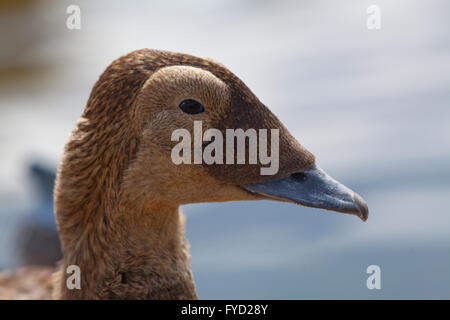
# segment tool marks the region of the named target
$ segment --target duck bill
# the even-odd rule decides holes
[[[306,206],[319,208],[356,215],[364,221],[368,219],[368,208],[366,203],[359,195],[329,176],[320,168],[314,165],[301,172],[295,173],[287,177],[265,181],[260,183],[250,184],[242,186],[246,190],[257,195],[274,200],[283,201],[288,201]]]

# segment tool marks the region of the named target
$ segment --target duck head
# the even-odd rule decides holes
[[[109,116],[103,125],[110,127],[111,140],[119,140],[128,135],[128,143],[136,147],[131,149],[123,148],[122,152],[127,153],[130,161],[124,170],[121,186],[131,200],[139,197],[141,201],[157,200],[178,205],[187,203],[244,200],[266,200],[287,201],[302,205],[353,214],[366,221],[369,210],[363,199],[357,194],[329,176],[315,164],[315,157],[294,138],[279,120],[251,91],[241,80],[222,65],[214,61],[182,54],[152,50],[140,50],[118,59],[105,71],[94,89],[83,118],[91,121],[100,114]],[[254,130],[258,134],[262,128],[267,130],[267,149],[278,154],[273,158],[275,170],[269,174],[263,174],[261,169],[269,166],[257,156],[256,163],[249,163],[250,143],[245,143],[245,164],[237,163],[238,143],[231,149],[234,161],[225,160],[228,129]],[[183,142],[193,148],[190,157],[191,163],[173,163],[173,150],[181,141],[179,135],[175,140],[173,134],[179,130],[189,134],[190,140]],[[196,151],[203,152],[213,141],[224,147],[215,149],[214,154],[222,150],[224,158],[222,162],[207,163],[200,157],[200,163],[193,160]],[[222,134],[222,141],[202,136],[211,128],[216,134]],[[111,102],[98,106],[101,95],[108,96]],[[195,123],[201,123],[201,133],[196,129]],[[102,110],[98,114],[90,105]],[[278,138],[271,130],[277,129]],[[114,131],[115,127],[123,129]]]

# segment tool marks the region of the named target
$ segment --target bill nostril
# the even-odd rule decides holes
[[[307,175],[305,173],[301,172],[299,172],[292,174],[291,177],[296,180],[301,181],[303,181],[307,179]]]

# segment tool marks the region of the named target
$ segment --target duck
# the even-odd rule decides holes
[[[368,217],[368,206],[362,197],[325,173],[316,163],[315,157],[294,138],[280,121],[235,74],[213,59],[154,49],[142,49],[127,54],[113,61],[101,75],[93,87],[85,108],[66,144],[58,169],[54,192],[54,209],[63,257],[51,276],[51,286],[46,276],[31,284],[42,290],[41,284],[46,286],[49,299],[198,299],[190,263],[189,245],[185,235],[185,217],[179,207],[189,203],[267,200],[286,202],[354,215],[365,221]],[[176,142],[170,137],[174,131],[181,128],[192,134],[194,121],[202,121],[203,128],[224,131],[231,128],[252,129],[278,129],[278,171],[270,175],[261,174],[262,162],[254,164],[206,163],[175,164],[170,155]],[[14,273],[0,278],[0,296],[2,285],[11,298],[15,292],[7,280],[18,275]],[[79,287],[68,286],[73,266],[79,269]],[[33,289],[28,289],[28,296],[32,296]],[[45,270],[38,270],[42,276]]]
[[[36,199],[32,209],[20,221],[15,232],[17,236],[13,239],[15,246],[15,250],[19,258],[20,265],[29,265],[52,266],[62,258],[58,234],[53,212],[53,195],[54,183],[56,175],[56,168],[41,160],[36,159],[29,163],[27,167],[30,177],[30,181],[34,187],[34,196]]]

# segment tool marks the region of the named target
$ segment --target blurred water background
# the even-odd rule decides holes
[[[0,269],[14,268],[28,263],[21,252],[21,240],[30,236],[24,224],[53,226],[51,202],[51,171],[56,167],[66,141],[84,107],[94,82],[112,60],[130,51],[142,48],[157,48],[215,58],[236,73],[281,120],[300,142],[316,155],[318,164],[330,174],[362,195],[370,206],[370,216],[366,224],[354,217],[287,204],[265,201],[191,205],[183,207],[188,217],[187,234],[191,244],[192,266],[200,298],[288,298],[390,299],[395,298],[450,298],[450,25],[448,17],[450,2],[444,0],[312,1],[142,1],[0,1]],[[366,286],[366,268],[373,264],[380,265],[382,273],[382,290],[368,290]],[[66,7],[75,3],[81,7],[81,30],[66,29]],[[366,29],[367,7],[373,3],[381,8],[381,31]]]

